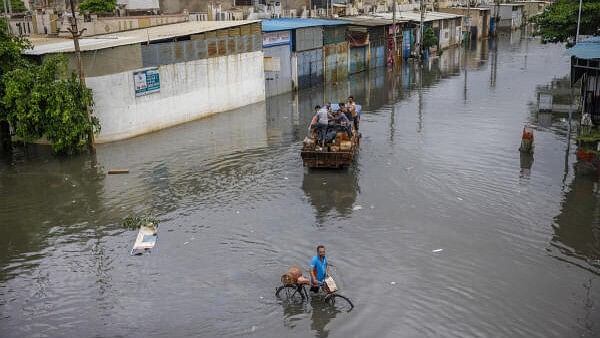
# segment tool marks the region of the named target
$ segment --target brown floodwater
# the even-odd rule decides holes
[[[566,113],[537,113],[537,89],[569,74],[569,58],[563,46],[542,44],[517,32],[464,48],[450,49],[420,69],[409,63],[396,72],[383,68],[352,76],[349,81],[272,98],[257,104],[126,141],[99,145],[96,156],[53,157],[45,147],[18,148],[11,154],[0,154],[0,337],[591,337],[600,335],[600,187],[597,175],[579,169]],[[362,140],[355,165],[343,171],[319,171],[303,169],[299,153],[314,104],[342,100],[351,93],[363,107]],[[355,301],[351,313],[330,307],[317,298],[294,305],[273,296],[281,274],[292,264],[307,267],[318,243],[326,245],[341,292]],[[128,255],[137,233],[120,225],[125,217],[152,213],[161,221],[157,245],[149,255]],[[535,155],[523,157],[518,151],[522,127],[529,123],[535,128]],[[106,175],[110,168],[129,168],[129,175]]]

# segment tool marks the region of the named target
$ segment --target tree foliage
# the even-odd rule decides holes
[[[538,34],[541,35],[544,41],[553,42],[563,42],[576,36],[579,6],[579,2],[575,0],[558,0],[552,4],[541,14],[530,19],[538,25]],[[580,34],[585,35],[595,35],[599,34],[600,24],[600,1],[584,1],[582,7],[580,29]]]
[[[14,129],[16,136],[26,141],[33,141],[43,137],[52,143],[52,147],[55,152],[70,154],[84,149],[88,142],[88,135],[90,131],[98,132],[100,127],[97,119],[88,120],[88,110],[93,106],[93,102],[91,90],[81,83],[73,72],[68,71],[66,57],[59,55],[46,59],[40,64],[34,64],[23,57],[22,52],[31,45],[25,40],[7,34],[6,23],[0,21],[0,121],[7,121]]]
[[[25,6],[23,1],[21,0],[10,0],[11,2],[12,13],[22,13],[27,12],[27,8]]]
[[[27,65],[27,61],[22,56],[22,51],[30,47],[30,43],[26,39],[13,36],[8,33],[6,21],[0,17],[0,120],[6,120],[7,110],[1,99],[4,95],[4,85],[1,79],[3,75],[10,71]]]
[[[80,11],[87,11],[91,13],[112,13],[116,8],[117,4],[117,0],[84,0],[79,7]]]
[[[431,27],[427,27],[424,32],[423,37],[423,46],[424,48],[428,48],[433,47],[438,45],[438,39],[433,30]]]
[[[93,102],[91,90],[80,83],[78,77],[73,73],[68,74],[66,58],[61,55],[48,58],[40,65],[30,65],[13,70],[4,75],[5,93],[3,101],[9,113],[7,119],[14,127],[16,136],[27,141],[32,141],[44,137],[51,142],[53,150],[58,153],[70,154],[83,150],[88,143],[88,137],[90,130],[99,131],[98,119],[88,120],[87,109],[92,106]]]
[[[27,12],[27,9],[23,1],[21,0],[10,0],[11,2],[12,13],[22,13]]]

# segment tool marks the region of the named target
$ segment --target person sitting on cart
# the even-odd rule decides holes
[[[352,121],[352,115],[350,111],[347,106],[346,106],[344,102],[340,102],[339,104],[340,108],[340,111],[346,116],[349,121]]]
[[[321,286],[323,285],[324,281],[328,274],[328,264],[326,254],[325,245],[317,245],[317,254],[312,259],[310,263],[311,287],[311,292],[318,293]]]
[[[339,124],[346,132],[351,139],[352,136],[351,129],[351,121],[349,120],[345,114],[340,111],[338,111],[338,112],[334,114],[334,119],[335,123]]]

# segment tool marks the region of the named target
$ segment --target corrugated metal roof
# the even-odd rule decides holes
[[[447,19],[453,19],[457,18],[462,17],[462,15],[449,13],[433,12],[425,12],[424,18],[424,22],[428,22]],[[420,21],[421,16],[420,12],[410,11],[405,11],[401,12],[397,12],[396,15],[398,20]],[[392,19],[393,13],[376,13],[375,16],[387,19]]]
[[[568,53],[580,59],[600,59],[600,36],[596,36],[580,40],[575,46],[567,50]]]
[[[283,18],[279,19],[262,20],[262,31],[267,32],[289,30],[308,27],[322,26],[326,26],[345,25],[350,23],[342,20],[313,19],[296,18]]]
[[[349,22],[353,25],[372,27],[390,25],[393,23],[393,19],[381,18],[383,17],[363,16],[352,16],[348,17],[343,17],[343,20]],[[397,19],[396,22],[399,23],[407,22],[407,20],[403,20]]]
[[[244,25],[259,22],[258,20],[246,20],[244,21],[195,21],[158,26],[97,36],[87,38],[83,38],[79,40],[81,51],[97,50],[139,43],[143,42],[160,40],[195,34]],[[24,51],[25,54],[34,55],[41,55],[55,53],[65,53],[74,52],[73,40],[58,38],[51,40],[40,40],[32,39],[33,48]]]

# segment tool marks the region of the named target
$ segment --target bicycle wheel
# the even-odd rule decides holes
[[[348,298],[342,295],[335,293],[324,296],[326,297],[325,298],[325,302],[334,307],[337,309],[344,310],[348,312],[350,312],[354,307],[352,301]]]
[[[283,285],[276,288],[275,296],[284,301],[295,302],[303,302],[305,298],[305,291],[302,287],[298,286],[288,285]]]

